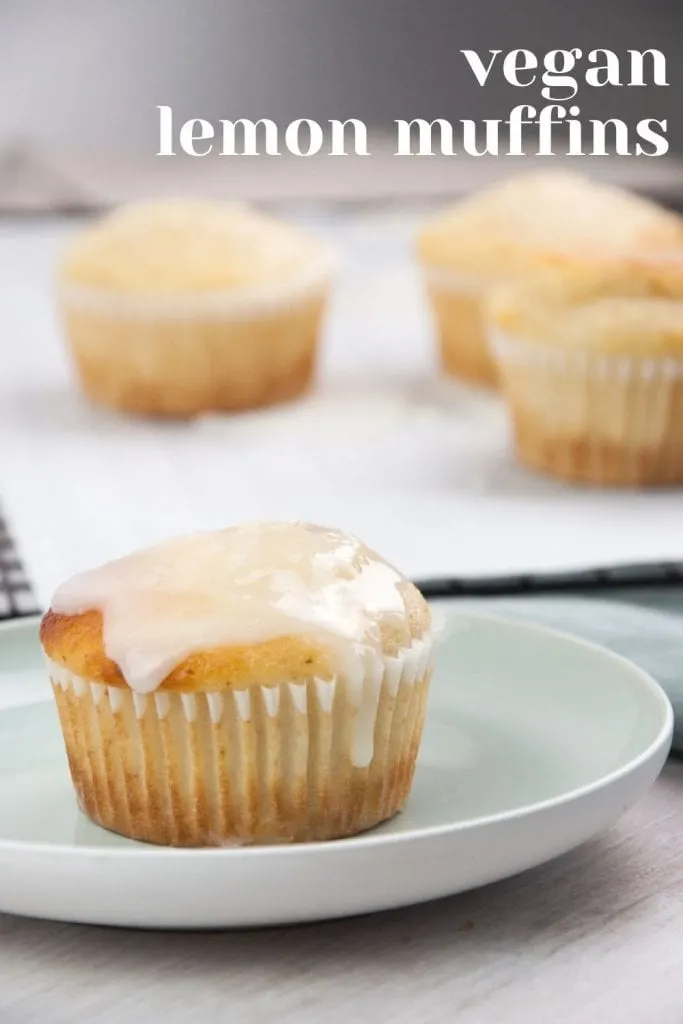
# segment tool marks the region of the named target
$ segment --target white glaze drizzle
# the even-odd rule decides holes
[[[404,577],[349,534],[297,522],[250,525],[181,537],[73,577],[57,590],[50,605],[55,613],[74,615],[97,609],[102,613],[105,654],[119,667],[129,687],[141,695],[154,691],[168,674],[190,654],[217,647],[258,643],[282,636],[300,636],[322,645],[330,654],[333,669],[346,675],[351,684],[363,681],[368,654],[382,657],[380,625],[387,621],[405,623],[405,605],[398,587]]]

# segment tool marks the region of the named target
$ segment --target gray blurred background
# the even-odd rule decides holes
[[[375,126],[390,125],[395,117],[503,117],[516,102],[538,102],[532,91],[507,87],[501,75],[481,90],[458,50],[525,47],[540,53],[556,47],[663,49],[668,59],[670,88],[582,89],[577,99],[584,117],[620,117],[633,124],[641,117],[668,118],[671,151],[683,152],[683,125],[680,115],[683,60],[683,4],[678,0],[415,0],[47,0],[0,0],[0,143],[20,137],[63,149],[150,153],[157,139],[157,104],[172,104],[178,119],[199,116],[210,119],[267,116],[282,122],[305,116],[317,119],[356,116]]]

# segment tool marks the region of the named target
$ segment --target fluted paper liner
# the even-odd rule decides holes
[[[399,812],[409,795],[423,727],[434,643],[431,637],[416,641],[397,656],[369,662],[359,680],[341,678],[195,693],[159,692],[143,697],[126,688],[109,687],[77,677],[51,662],[49,667],[73,782],[81,809],[96,823],[112,831],[152,843],[180,846],[216,846],[334,839],[364,831]]]
[[[508,397],[519,456],[528,466],[563,479],[608,486],[659,486],[683,483],[683,361],[672,358],[636,358],[587,352],[573,352],[516,339],[496,332],[491,339],[498,363],[501,384]]]
[[[495,363],[491,354],[484,320],[483,303],[491,283],[481,278],[442,268],[424,265],[423,274],[437,329],[442,366],[447,373],[469,383],[490,386],[496,383]]]
[[[294,398],[308,387],[315,369],[320,329],[335,266],[333,255],[325,253],[315,265],[300,276],[282,282],[203,294],[175,294],[166,296],[108,293],[73,285],[61,285],[59,296],[60,311],[84,390],[95,400],[109,406],[141,413],[184,417],[204,412],[250,408]]]

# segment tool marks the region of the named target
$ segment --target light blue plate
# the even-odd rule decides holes
[[[662,690],[646,673],[621,657],[580,640],[525,624],[458,612],[451,613],[437,663],[414,787],[404,812],[371,832],[336,842],[203,850],[170,850],[130,842],[95,827],[77,811],[57,719],[51,700],[24,703],[49,694],[34,621],[0,628],[0,701],[15,704],[0,710],[0,911],[84,923],[160,928],[209,928],[272,925],[352,915],[429,900],[482,885],[532,867],[569,850],[611,824],[652,786],[669,752],[672,710]]]
[[[436,608],[495,613],[506,618],[526,621],[554,628],[602,645],[631,660],[655,678],[666,692],[673,705],[675,718],[673,748],[683,753],[683,616],[656,611],[625,603],[582,598],[544,596],[540,597],[464,599],[452,599],[435,602]]]

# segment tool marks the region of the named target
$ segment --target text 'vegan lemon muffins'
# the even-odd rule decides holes
[[[96,823],[127,836],[159,844],[190,846],[324,840],[359,833],[398,813],[409,795],[423,725],[434,643],[429,608],[416,588],[382,559],[346,533],[303,524],[256,525],[179,538],[75,577],[58,590],[41,626],[41,641],[47,658],[74,785],[81,808]]]
[[[250,408],[295,397],[308,387],[313,373],[322,318],[333,270],[333,257],[320,242],[243,204],[201,201],[168,201],[133,205],[119,209],[77,235],[66,248],[58,273],[58,302],[84,391],[96,402],[141,414],[186,417],[204,412]]]
[[[571,257],[567,265],[559,254],[554,271],[524,287],[506,286],[492,296],[489,306],[490,326],[502,384],[511,409],[518,453],[525,464],[560,478],[601,485],[647,486],[683,483],[683,251],[679,256],[626,258],[587,256],[580,269]]]
[[[493,385],[496,379],[495,364],[488,345],[483,314],[486,296],[492,288],[509,281],[524,280],[542,272],[558,248],[580,260],[594,248],[644,251],[683,247],[683,220],[653,203],[612,186],[599,184],[569,172],[535,172],[515,177],[454,204],[429,219],[418,236],[418,253],[439,336],[443,367],[447,373],[472,383]]]

